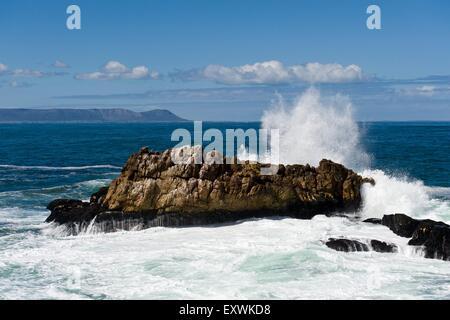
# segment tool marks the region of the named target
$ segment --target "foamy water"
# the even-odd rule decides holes
[[[155,228],[144,230],[104,234],[98,233],[67,237],[62,228],[41,223],[49,213],[43,209],[31,210],[11,207],[0,210],[0,220],[14,231],[0,238],[0,298],[45,299],[187,299],[374,299],[450,298],[450,267],[448,262],[423,258],[420,248],[407,246],[408,239],[396,236],[388,228],[341,217],[330,218],[317,216],[311,220],[281,219],[269,219],[251,220],[232,225],[183,228]],[[381,217],[383,213],[402,212],[414,212],[413,216],[437,218],[448,222],[448,200],[433,198],[435,190],[418,182],[386,176],[382,171],[364,171],[365,175],[373,176],[377,181],[377,186],[365,186],[363,191],[365,207],[355,217]],[[396,244],[400,252],[390,254],[371,252],[347,253],[337,252],[325,246],[324,241],[331,237],[344,237],[365,242],[375,239]],[[450,199],[450,194],[441,189],[436,191]]]
[[[375,179],[377,185],[373,186],[367,184],[363,186],[362,192],[364,201],[363,208],[361,214],[364,218],[381,218],[384,214],[399,213],[406,213],[414,218],[423,219],[431,219],[441,221],[450,222],[450,201],[450,188],[429,187],[425,186],[422,181],[412,179],[404,176],[398,177],[390,176],[380,170],[365,170],[360,173],[364,176],[369,176]]]
[[[171,228],[156,228],[140,231],[90,235],[72,237],[58,236],[52,226],[44,227],[43,234],[30,234],[21,239],[2,239],[2,248],[12,242],[11,250],[0,252],[0,267],[3,275],[9,273],[8,278],[0,277],[0,298],[39,298],[164,299],[174,298],[207,299],[306,299],[388,298],[397,299],[424,298],[450,298],[450,286],[447,281],[450,274],[448,262],[424,259],[414,248],[406,245],[407,239],[395,236],[387,228],[350,221],[344,218],[329,218],[318,216],[310,221],[291,219],[245,221],[236,225],[216,227]],[[329,238],[343,236],[363,240],[373,238],[384,241],[395,242],[399,247],[399,253],[387,254],[373,252],[351,253],[336,252],[326,247],[323,242]]]

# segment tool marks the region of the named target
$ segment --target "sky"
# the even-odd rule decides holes
[[[364,121],[391,120],[450,120],[450,2],[446,0],[399,0],[395,1],[269,0],[214,0],[163,0],[159,1],[121,0],[42,0],[38,1],[6,0],[0,2],[0,108],[127,108],[138,111],[163,108],[173,111],[178,115],[193,120],[258,121],[278,93],[291,100],[311,86],[319,88],[323,95],[347,94],[352,101],[356,117]],[[369,30],[366,25],[367,6],[377,4],[381,10],[381,30]],[[66,8],[73,3],[81,8],[81,30],[68,30]]]

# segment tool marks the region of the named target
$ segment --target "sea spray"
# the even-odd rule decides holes
[[[384,214],[405,213],[415,218],[431,219],[449,222],[450,202],[446,199],[438,199],[433,197],[435,192],[433,188],[425,186],[422,181],[412,179],[406,176],[395,176],[389,175],[381,170],[374,170],[366,169],[360,173],[364,176],[369,176],[375,179],[376,185],[374,186],[364,185],[362,189],[363,203],[363,207],[360,214],[364,218],[381,218]]]
[[[265,111],[262,120],[262,128],[280,128],[280,162],[287,164],[295,163],[317,165],[321,159],[325,158],[342,164],[356,171],[365,177],[375,178],[376,186],[365,184],[362,191],[363,201],[363,208],[358,214],[363,218],[381,217],[385,214],[401,212],[416,218],[429,218],[449,222],[450,204],[449,199],[437,199],[432,196],[437,192],[435,188],[426,187],[422,181],[412,179],[404,175],[390,175],[381,170],[371,169],[371,156],[366,152],[361,144],[361,131],[353,115],[353,106],[349,97],[339,95],[323,97],[318,89],[311,87],[304,92],[291,103],[286,102],[280,94],[271,108]],[[439,192],[448,195],[448,190],[439,188]]]
[[[280,132],[280,162],[287,164],[297,163],[304,164],[308,163],[315,166],[324,158],[340,163],[348,167],[356,169],[368,168],[370,158],[360,145],[360,131],[352,113],[352,105],[349,98],[339,95],[323,98],[318,89],[309,88],[290,105],[280,96],[272,108],[264,112],[262,119],[262,127],[266,129],[278,128]]]

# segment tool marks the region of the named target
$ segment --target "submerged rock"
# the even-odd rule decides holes
[[[450,260],[450,226],[447,224],[428,219],[424,220],[418,220],[410,217],[404,214],[396,213],[398,214],[384,215],[381,221],[382,225],[386,226],[396,234],[402,237],[411,238],[408,242],[408,245],[417,246],[422,246],[424,250],[426,258],[430,258],[446,260]],[[377,223],[378,219],[366,219],[365,222]]]
[[[328,160],[322,160],[317,168],[306,165],[280,165],[274,175],[261,175],[261,170],[266,165],[247,161],[241,164],[194,164],[191,155],[198,156],[198,150],[194,148],[186,148],[167,150],[162,153],[150,151],[147,147],[142,149],[130,157],[122,170],[121,175],[106,188],[92,195],[90,203],[86,203],[76,200],[58,200],[49,205],[50,215],[46,221],[69,225],[74,224],[88,225],[95,218],[95,224],[102,222],[105,226],[104,231],[115,231],[110,226],[112,220],[131,221],[128,228],[137,223],[143,228],[158,225],[167,226],[197,225],[235,221],[244,218],[274,216],[287,216],[305,219],[309,219],[318,214],[355,211],[361,207],[361,184],[375,182],[371,179],[366,179],[341,165]],[[175,164],[172,157],[188,158],[184,164]]]
[[[397,252],[398,250],[397,246],[395,244],[383,242],[384,241],[375,240],[371,240],[370,243],[371,246],[374,251],[379,252],[386,253],[390,253]]]
[[[372,250],[377,252],[388,253],[397,252],[397,246],[393,244],[388,243],[377,240],[370,240],[368,244],[356,240],[344,239],[340,239],[330,238],[325,244],[330,248],[338,251],[349,252],[355,252],[368,251]]]
[[[337,239],[331,238],[326,242],[326,246],[337,251],[349,252],[364,251],[369,251],[369,247],[365,244],[361,242],[355,240],[343,239]]]

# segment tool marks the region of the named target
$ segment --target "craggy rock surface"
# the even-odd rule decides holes
[[[128,161],[119,178],[112,183],[102,204],[110,210],[121,210],[125,212],[134,212],[150,210],[156,210],[158,214],[170,212],[187,213],[226,211],[232,212],[267,209],[279,212],[298,212],[308,218],[315,213],[308,209],[330,212],[336,210],[355,210],[361,205],[360,187],[364,180],[362,177],[340,165],[327,160],[322,160],[318,168],[300,165],[280,166],[276,175],[260,176],[261,164],[249,163],[238,165],[207,164],[199,165],[174,165],[171,160],[171,155],[169,150],[161,154],[149,152],[148,149],[143,149],[138,153],[133,155]]]
[[[341,165],[328,160],[322,160],[317,168],[306,165],[280,165],[275,175],[260,175],[260,169],[264,166],[258,163],[228,164],[195,164],[191,161],[186,164],[174,164],[171,158],[180,156],[186,149],[167,150],[162,153],[152,152],[146,147],[130,157],[122,170],[121,175],[106,188],[92,195],[90,204],[75,200],[55,200],[47,206],[51,213],[46,222],[57,222],[61,224],[89,224],[95,217],[95,223],[105,223],[105,231],[115,231],[114,223],[120,222],[118,228],[128,229],[137,223],[144,227],[194,225],[234,221],[245,218],[281,215],[307,219],[317,214],[327,214],[357,210],[361,204],[361,185],[366,182],[374,183],[373,179],[366,179]]]
[[[399,236],[404,237],[410,238],[413,234],[417,227],[418,227],[419,221],[412,218],[404,214],[395,214],[393,215],[384,215],[381,220],[381,224],[386,226],[392,231]]]
[[[397,246],[393,244],[388,243],[377,240],[370,240],[368,244],[356,240],[344,239],[340,239],[330,238],[325,244],[330,248],[337,251],[350,252],[372,251],[371,250],[378,252],[387,253],[397,252]]]
[[[437,259],[450,260],[450,226],[442,222],[437,222],[429,219],[423,220],[416,220],[404,214],[383,215],[381,223],[389,228],[398,235],[404,237],[411,238],[408,243],[410,245],[419,246],[423,246],[426,258],[433,258]]]

